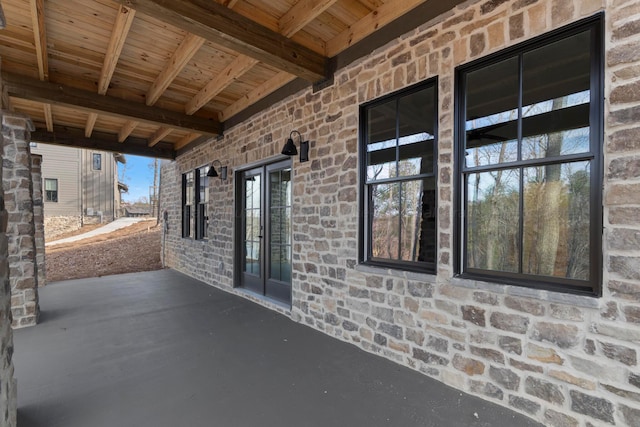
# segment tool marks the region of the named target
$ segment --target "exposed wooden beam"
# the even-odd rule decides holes
[[[147,139],[135,138],[130,138],[125,145],[118,143],[115,135],[96,132],[91,138],[85,138],[83,129],[77,129],[66,127],[56,126],[52,132],[47,131],[43,129],[38,129],[31,133],[31,141],[38,142],[75,147],[116,152],[125,154],[140,155],[152,157],[171,159],[175,159],[175,152],[170,146],[165,143],[149,147]]]
[[[138,126],[139,122],[130,120],[123,125],[118,134],[118,141],[122,143],[123,142],[127,139],[133,130]]]
[[[179,150],[187,145],[193,141],[200,136],[200,134],[194,133],[189,133],[178,141],[178,142],[174,144],[174,148],[176,151]]]
[[[299,0],[279,21],[279,30],[282,35],[289,37],[299,31],[319,15],[335,3],[338,0]]]
[[[18,98],[64,106],[87,112],[91,112],[173,128],[215,136],[221,133],[221,124],[216,120],[193,116],[189,116],[182,113],[134,103],[122,99],[99,95],[95,93],[58,84],[44,82],[9,73],[2,73],[9,95]]]
[[[413,9],[428,0],[393,0],[384,4],[361,19],[332,39],[327,42],[326,49],[326,55],[331,58],[374,32]]]
[[[227,7],[231,9],[234,7],[239,0],[223,0],[222,4]]]
[[[149,148],[154,146],[164,138],[171,133],[172,129],[167,127],[160,127],[149,140],[148,143]]]
[[[126,39],[135,15],[135,10],[133,10],[121,5],[118,12],[111,35],[109,43],[102,68],[98,86],[98,93],[102,95],[106,94]]]
[[[48,131],[53,131],[54,124],[53,123],[53,118],[51,105],[47,103],[46,102],[43,106],[45,120],[46,126]]]
[[[288,83],[297,77],[285,72],[281,72],[252,91],[241,98],[233,104],[226,108],[220,115],[220,120],[225,121],[242,110]]]
[[[98,118],[98,114],[93,112],[88,114],[87,121],[85,127],[85,137],[90,138],[97,119]]]
[[[226,47],[309,81],[323,80],[328,74],[328,59],[321,55],[289,39],[214,1],[208,0],[122,0],[129,6],[145,14],[199,36],[218,45]]]
[[[44,0],[30,0],[30,5],[33,29],[39,76],[40,80],[49,80],[48,60],[44,8]]]
[[[186,114],[193,114],[212,99],[234,81],[259,62],[255,59],[242,55],[240,55],[219,74],[194,96],[185,106],[185,110]]]
[[[193,34],[188,34],[178,48],[173,54],[167,65],[158,76],[147,93],[146,100],[146,104],[149,106],[153,105],[176,77],[205,42],[206,41],[202,38]]]

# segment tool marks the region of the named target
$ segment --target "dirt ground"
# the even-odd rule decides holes
[[[161,251],[161,227],[156,225],[156,219],[148,221],[143,221],[113,232],[74,242],[46,247],[46,274],[48,283],[56,281],[134,272],[157,270],[162,268],[160,255]],[[84,232],[96,227],[89,226],[80,230]]]

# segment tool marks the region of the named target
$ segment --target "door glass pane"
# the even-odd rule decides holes
[[[469,73],[466,82],[467,91],[466,108],[466,137],[465,146],[466,166],[470,167],[510,162],[518,160],[517,128],[519,83],[518,78],[518,58],[514,57]]]
[[[291,275],[291,189],[291,169],[285,169],[271,172],[269,176],[269,245],[270,249],[269,254],[270,258],[269,273],[269,278],[272,279],[289,282]]]
[[[397,172],[396,153],[397,140],[396,131],[396,100],[393,100],[371,108],[367,112],[367,180],[375,180],[384,179],[396,176]]]
[[[589,151],[589,116],[591,65],[590,32],[587,31],[545,46],[524,54],[523,59],[523,149],[522,154],[524,160],[587,152]]]
[[[589,249],[590,161],[524,168],[524,223],[523,250],[524,254],[523,273],[585,280],[589,280]]]
[[[261,206],[260,175],[257,175],[244,178],[245,197],[244,220],[245,228],[244,245],[245,249],[244,264],[244,271],[256,275],[260,275],[260,267],[261,255],[260,251],[261,227]]]
[[[471,174],[468,176],[466,202],[467,221],[466,226],[466,257],[467,267],[489,270],[511,272],[518,272],[519,268],[519,220],[519,171],[515,169],[504,170]]]
[[[398,142],[400,159],[398,167],[400,176],[408,176],[429,173],[433,173],[434,156],[435,110],[435,88],[431,86],[418,92],[399,98],[399,138]]]

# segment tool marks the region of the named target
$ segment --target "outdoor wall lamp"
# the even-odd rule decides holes
[[[208,171],[207,176],[210,177],[220,177],[221,180],[226,180],[227,178],[227,170],[228,172],[227,166],[222,166],[220,161],[218,160],[214,160],[211,164]],[[217,162],[219,169],[220,167],[220,173],[219,175],[214,166]]]
[[[309,141],[303,141],[302,135],[297,130],[293,130],[291,133],[284,146],[281,153],[288,156],[293,156],[299,153],[294,143],[293,138],[294,133],[298,135],[299,140],[300,150],[300,162],[305,162],[309,160],[308,151],[309,153]]]

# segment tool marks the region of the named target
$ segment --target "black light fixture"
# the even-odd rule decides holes
[[[220,177],[221,180],[226,180],[227,178],[227,166],[222,166],[219,160],[214,160],[211,164],[207,173],[208,178],[209,177]],[[220,167],[220,174],[216,170],[214,166],[217,162],[219,169]]]
[[[296,133],[299,139],[300,149],[300,162],[305,162],[309,160],[308,151],[309,153],[309,141],[303,141],[302,135],[296,130],[291,131],[289,138],[286,141],[285,145],[282,150],[281,153],[288,156],[293,156],[298,154],[298,151],[294,143],[293,139],[293,135]]]

